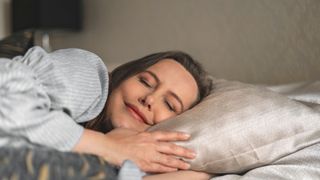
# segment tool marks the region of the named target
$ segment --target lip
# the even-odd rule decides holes
[[[131,104],[127,103],[125,103],[125,104],[130,112],[131,112],[133,117],[138,120],[142,123],[146,124],[150,125],[149,124],[146,118],[142,112],[140,111],[139,110],[137,107]]]

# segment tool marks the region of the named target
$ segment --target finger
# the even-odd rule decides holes
[[[186,170],[190,168],[190,164],[185,162],[182,160],[175,157],[163,154],[158,155],[160,156],[156,156],[159,158],[155,161],[158,162],[160,164],[173,168],[177,168],[179,169]]]
[[[177,168],[170,167],[157,163],[154,163],[150,164],[146,164],[138,165],[140,168],[142,170],[149,173],[159,173],[174,172],[178,170]]]
[[[172,143],[162,142],[160,142],[158,146],[156,148],[157,151],[165,154],[177,156],[186,158],[190,159],[194,159],[196,157],[196,153],[193,150],[182,147]]]
[[[155,131],[150,133],[152,134],[152,135],[156,140],[161,141],[181,141],[188,140],[190,137],[190,135],[186,133],[182,132],[177,132],[161,131]]]

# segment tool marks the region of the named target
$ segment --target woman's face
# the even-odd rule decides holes
[[[175,116],[190,108],[193,103],[197,100],[198,90],[196,82],[192,75],[179,63],[170,59],[164,59],[153,65],[144,71],[133,76],[122,82],[110,95],[107,104],[107,116],[111,121],[113,127],[120,127],[127,128],[139,131],[144,131],[149,127],[167,119]]]

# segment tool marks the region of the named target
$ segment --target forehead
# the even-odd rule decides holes
[[[164,59],[149,67],[147,70],[152,72],[159,78],[161,86],[167,90],[172,92],[179,96],[186,108],[190,107],[196,100],[198,96],[198,89],[197,84],[195,80],[189,71],[184,68],[180,63],[171,59]]]

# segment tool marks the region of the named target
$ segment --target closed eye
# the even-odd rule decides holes
[[[175,108],[166,100],[164,100],[165,103],[168,109],[173,112],[176,112]]]
[[[139,77],[139,82],[143,84],[145,86],[149,88],[153,88],[152,87],[146,79],[142,77]]]

